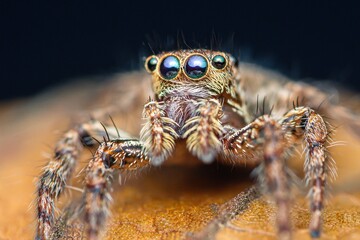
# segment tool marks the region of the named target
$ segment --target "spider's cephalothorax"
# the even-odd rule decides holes
[[[274,198],[278,209],[277,222],[279,239],[287,239],[291,238],[289,181],[285,169],[285,155],[291,153],[292,146],[301,142],[305,146],[306,158],[305,164],[306,180],[311,186],[310,198],[312,218],[310,224],[310,232],[313,237],[320,236],[321,216],[325,192],[325,185],[329,175],[334,173],[326,147],[328,136],[328,130],[321,116],[308,106],[297,106],[290,110],[274,109],[272,115],[254,116],[253,111],[246,103],[238,66],[234,58],[225,53],[201,49],[172,51],[151,56],[146,59],[145,68],[152,76],[153,97],[144,105],[143,116],[145,123],[140,132],[140,138],[119,137],[117,128],[109,126],[104,127],[97,121],[93,120],[79,125],[68,131],[57,143],[54,156],[44,170],[39,182],[37,204],[38,216],[37,239],[50,239],[54,222],[54,201],[64,189],[82,149],[82,145],[97,146],[97,150],[87,168],[82,209],[85,213],[88,238],[97,239],[109,213],[111,174],[115,171],[134,171],[150,165],[159,165],[171,156],[180,141],[185,141],[186,150],[206,164],[216,159],[220,161],[235,164],[246,162],[252,165],[261,165],[258,171],[260,182]],[[286,96],[295,90],[285,85],[279,96]],[[284,106],[284,97],[278,97],[273,106]],[[105,136],[103,143],[98,143],[90,137]]]
[[[226,93],[236,99],[236,85],[239,80],[235,78],[237,72],[237,68],[235,59],[229,55],[224,53],[199,49],[197,50],[183,50],[165,53],[148,57],[145,64],[145,68],[152,74],[153,82],[153,90],[158,99],[161,100],[169,96],[175,97],[179,94],[181,98],[182,90],[186,90],[184,94],[193,97],[206,98],[220,95]]]

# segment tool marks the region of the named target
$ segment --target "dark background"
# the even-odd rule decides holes
[[[136,70],[142,67],[142,58],[151,53],[149,45],[157,52],[171,48],[177,48],[177,41],[181,47],[185,47],[183,39],[192,47],[211,47],[229,51],[244,61],[250,61],[282,72],[295,79],[311,78],[329,80],[349,89],[360,90],[359,72],[360,44],[359,30],[360,26],[359,8],[355,5],[337,4],[329,1],[295,2],[250,1],[234,3],[223,1],[203,1],[191,2],[175,0],[163,1],[75,1],[1,1],[0,58],[1,99],[10,99],[18,97],[31,96],[42,91],[50,86],[58,85],[77,77],[108,74],[121,71]]]

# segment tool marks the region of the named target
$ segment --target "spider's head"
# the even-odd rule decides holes
[[[236,80],[237,66],[236,60],[230,55],[226,53],[215,51],[200,49],[182,50],[161,53],[161,54],[149,56],[145,62],[145,68],[152,76],[153,89],[157,97],[161,99],[171,94],[183,92],[198,94],[205,96],[215,96],[226,92],[232,95]]]

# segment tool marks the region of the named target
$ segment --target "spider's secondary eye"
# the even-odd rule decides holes
[[[208,66],[208,62],[207,61],[203,56],[199,55],[193,55],[188,58],[185,64],[185,72],[187,76],[191,78],[196,79],[203,77],[206,74]]]
[[[169,80],[174,78],[177,76],[180,69],[180,63],[179,59],[175,56],[174,56],[171,55],[163,59],[160,65],[160,73],[163,78]]]
[[[145,64],[145,68],[150,72],[153,72],[156,68],[158,61],[158,59],[154,56],[149,58],[148,58]]]
[[[214,56],[212,60],[212,64],[215,68],[219,69],[223,69],[226,65],[226,59],[221,55],[218,55]]]

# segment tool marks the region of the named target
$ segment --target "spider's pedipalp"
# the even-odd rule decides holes
[[[187,138],[187,147],[192,154],[200,159],[205,163],[210,163],[214,160],[221,148],[221,143],[219,139],[222,135],[224,131],[220,120],[222,113],[221,106],[218,100],[213,99],[211,100],[205,100],[199,103],[197,111],[197,115],[192,118],[188,119],[183,127],[184,137]]]
[[[140,133],[140,138],[144,145],[144,149],[147,153],[150,158],[153,165],[159,165],[168,157],[169,157],[174,150],[175,146],[175,141],[178,135],[174,129],[177,125],[173,120],[167,117],[159,102],[149,100],[149,102],[145,105],[143,115],[146,120],[146,122],[142,129]]]

